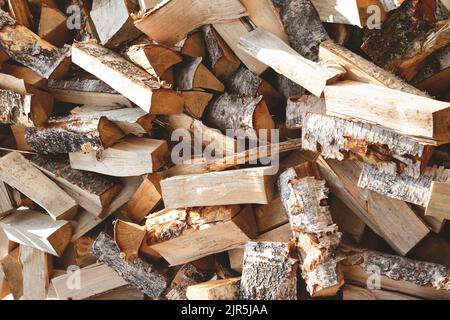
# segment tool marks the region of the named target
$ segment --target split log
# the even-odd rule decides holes
[[[172,0],[161,2],[149,12],[148,12],[140,19],[135,22],[136,27],[144,33],[150,38],[167,45],[173,45],[182,39],[189,32],[203,25],[240,18],[246,14],[246,10],[238,0],[229,0],[225,1],[221,0],[187,2],[182,0]],[[172,17],[180,16],[181,13],[185,19],[174,21]]]
[[[0,180],[0,218],[7,215],[8,213],[12,211],[14,207],[13,206],[10,195],[6,186],[4,182]],[[2,256],[2,254],[1,249],[2,251],[1,241],[0,242],[0,259]]]
[[[330,211],[332,219],[339,228],[340,231],[346,235],[350,236],[355,243],[360,243],[363,239],[366,229],[366,225],[345,203],[338,198],[333,196],[329,201],[330,205]]]
[[[253,29],[247,21],[243,19],[236,19],[228,22],[212,24],[214,28],[217,32],[228,45],[235,54],[250,71],[257,75],[261,75],[268,67],[241,49],[238,45],[240,38],[244,36],[248,33]]]
[[[150,173],[156,171],[167,163],[169,157],[169,153],[166,141],[143,138],[128,137],[108,148],[97,153],[93,152],[88,153],[80,152],[75,152],[69,153],[70,162],[73,169],[95,172],[112,176],[119,177],[136,176]]]
[[[328,160],[326,161],[320,156],[317,161],[322,175],[326,180],[331,192],[343,202],[371,229],[382,238],[399,254],[404,255],[420,242],[429,232],[428,228],[425,224],[406,203],[398,200],[380,196],[375,193],[365,194],[362,189],[356,187],[363,165],[355,161],[346,161]]]
[[[312,297],[334,296],[344,283],[342,272],[338,264],[337,251],[342,235],[333,221],[326,201],[329,191],[325,186],[325,182],[321,177],[316,163],[312,161],[289,169],[280,175],[278,184],[283,205],[290,222],[299,255],[302,260],[301,266],[302,276],[305,280],[308,291]]]
[[[194,117],[198,119],[202,118],[205,109],[214,96],[212,93],[201,91],[184,91],[180,93],[183,99],[184,99],[186,111]]]
[[[252,97],[263,96],[271,114],[278,116],[282,119],[284,116],[284,102],[281,96],[268,82],[262,79],[246,68],[241,66],[229,79],[226,80],[226,89],[229,94],[240,95]]]
[[[398,293],[393,291],[374,289],[369,289],[364,287],[360,287],[352,285],[345,285],[343,288],[343,300],[420,300],[420,299],[404,294]]]
[[[22,79],[25,83],[40,89],[46,89],[47,87],[48,80],[37,73],[28,67],[10,64],[2,64],[1,69],[2,73],[8,74],[15,77],[15,78]]]
[[[261,96],[255,97],[257,98],[235,95],[230,95],[226,93],[218,97],[212,101],[206,115],[209,123],[214,127],[220,129],[224,134],[228,130],[234,130],[239,138],[246,137],[250,139],[258,139],[263,129],[270,142],[270,131],[276,127],[269,112],[265,99]]]
[[[237,300],[239,296],[239,286],[240,278],[228,278],[230,279],[214,280],[199,284],[190,286],[187,289],[186,295],[188,300]]]
[[[78,207],[74,199],[68,195],[38,169],[35,167],[19,153],[13,152],[5,156],[0,159],[0,177],[4,182],[23,193],[47,211],[54,220],[70,219],[77,211]]]
[[[409,135],[430,140],[432,144],[434,139],[438,144],[443,144],[450,141],[450,132],[447,125],[450,121],[450,104],[424,97],[414,95],[375,85],[362,83],[351,81],[345,81],[334,85],[326,86],[325,91],[326,111],[328,115],[382,126],[395,131],[401,134]]]
[[[135,103],[145,111],[154,114],[168,114],[179,113],[182,111],[183,103],[182,99],[165,84],[160,82],[158,79],[150,75],[144,70],[123,58],[119,55],[97,44],[81,43],[76,43],[72,47],[73,62],[77,65],[101,79],[117,91]]]
[[[184,175],[176,176],[162,180],[161,185],[163,200],[166,208],[178,208],[217,205],[246,204],[266,204],[271,200],[273,191],[272,184],[273,177],[269,175],[273,168],[269,167],[262,167],[258,168],[252,168],[200,174]],[[188,195],[179,190],[190,190]],[[192,193],[196,194],[196,197],[191,197]]]
[[[275,196],[269,203],[265,205],[255,205],[254,207],[256,223],[257,223],[258,231],[261,235],[273,229],[277,228],[289,222],[287,215],[284,211],[280,196]],[[275,241],[282,241],[280,240],[272,239]]]
[[[373,84],[420,96],[429,97],[426,93],[405,82],[393,74],[381,68],[357,54],[356,54],[342,46],[337,45],[332,41],[328,40],[320,43],[319,54],[320,61],[326,61],[330,60],[338,63],[346,69],[347,73],[343,76],[346,80],[350,80]]]
[[[175,44],[173,49],[178,52],[185,56],[196,58],[201,57],[206,60],[206,55],[207,51],[205,42],[204,37],[201,31],[198,29],[188,33],[187,36]]]
[[[273,68],[274,70],[300,85],[315,95],[320,97],[323,91],[327,85],[337,81],[346,72],[344,68],[337,64],[329,61],[320,63],[311,61],[303,57],[277,37],[261,29],[257,29],[240,38],[239,47],[246,52],[255,58]]]
[[[70,272],[66,274],[56,277],[51,280],[59,300],[82,300],[94,297],[103,293],[128,285],[128,283],[111,268],[105,264],[100,263],[98,264],[94,264],[83,268],[78,271],[79,283],[74,283],[73,279],[74,275]]]
[[[203,58],[199,57],[197,58],[185,58],[183,63],[178,67],[175,81],[177,89],[186,91],[191,90],[199,89],[208,90],[219,92],[223,92],[224,88],[223,84],[217,79],[211,71],[210,71],[202,64]]]
[[[400,173],[403,173],[414,178],[418,178],[426,166],[431,154],[431,148],[423,145],[409,137],[401,135],[389,130],[364,123],[348,121],[348,120],[315,114],[307,114],[303,121],[302,146],[305,150],[318,151],[326,158],[341,160],[348,159],[357,159],[371,165],[388,174],[395,176]]]
[[[52,158],[40,156],[36,156],[31,159],[32,164],[38,168],[55,182],[83,208],[97,216],[101,216],[107,208],[115,196],[121,191],[122,187],[116,180],[109,177],[94,173],[72,169],[68,159],[58,158]]]
[[[31,104],[32,94],[23,94],[9,90],[0,89],[0,123],[11,124],[20,124],[28,126],[32,125],[31,116]]]
[[[418,205],[426,208],[432,194],[432,188],[431,186],[433,181],[440,182],[450,182],[450,169],[446,169],[443,167],[427,167],[419,178],[415,179],[404,174],[398,175],[395,177],[376,170],[374,167],[366,165],[362,171],[358,183],[359,187],[371,190],[389,197]]]
[[[46,253],[32,247],[20,246],[20,261],[23,267],[23,293],[22,300],[44,300],[47,296],[47,291],[49,284],[49,277],[52,267],[52,261]]]
[[[167,279],[157,270],[153,266],[138,258],[135,262],[128,262],[123,260],[120,256],[120,252],[115,243],[108,235],[102,232],[94,243],[92,250],[93,255],[97,257],[101,261],[113,268],[123,279],[153,299],[159,298],[167,286]]]
[[[53,7],[43,4],[41,7],[40,19],[39,24],[39,29],[38,36],[47,41],[53,45],[60,48],[64,46],[68,42],[69,38],[69,31],[67,23],[68,19],[66,15],[61,12],[58,8]]]
[[[162,197],[160,185],[158,180],[156,174],[148,174],[144,179],[144,180],[135,193],[127,203],[127,205],[123,208],[122,213],[127,217],[133,222],[139,224],[157,205],[161,203]]]
[[[375,16],[380,20],[380,24],[385,19],[385,11],[379,0],[367,0],[363,1],[353,0],[340,0],[336,1],[322,0],[311,0],[319,15],[322,22],[347,24],[354,25],[362,28],[366,26],[369,18],[378,12],[380,13]],[[374,11],[375,6],[379,11]]]
[[[431,299],[446,300],[450,299],[450,285],[448,281],[450,274],[450,269],[444,266],[432,263],[424,262],[364,249],[348,248],[342,250],[346,254],[346,258],[342,263],[344,274],[346,278],[349,282],[363,286],[369,281],[373,281],[374,273],[380,273],[381,277],[380,285],[382,290],[390,290],[425,299]]]
[[[56,256],[61,256],[69,242],[72,234],[70,224],[66,221],[55,221],[48,216],[39,212],[28,210],[17,210],[8,216],[0,221],[0,225],[3,229],[10,240],[26,246],[29,246]]]
[[[33,21],[33,17],[31,12],[27,1],[25,0],[8,0],[8,7],[10,16],[18,21],[18,22],[26,27],[31,30],[32,28]]]
[[[5,11],[0,11],[0,43],[2,47],[11,58],[36,72],[45,78],[61,78],[67,73],[70,67],[70,49],[66,47],[59,49],[39,37],[30,30],[13,19]]]
[[[439,182],[433,181],[431,184],[431,191],[430,196],[425,213],[426,216],[431,216],[441,220],[445,219],[450,220],[450,182]]]
[[[130,47],[124,52],[125,57],[146,71],[153,76],[158,77],[162,77],[167,70],[178,63],[182,62],[183,58],[179,54],[164,46],[153,43],[146,43],[142,44],[137,44]]]
[[[173,266],[187,263],[212,254],[225,251],[230,248],[237,247],[245,243],[256,235],[256,228],[252,208],[248,206],[242,210],[237,206],[214,206],[216,207],[193,208],[178,210],[166,209],[149,217],[146,222],[147,233],[141,251],[146,252],[150,249],[157,252]]]
[[[81,105],[98,106],[104,107],[113,106],[121,106],[132,107],[132,103],[126,98],[110,87],[101,80],[91,79],[56,80],[55,80],[51,79],[48,83],[48,90],[54,97],[58,101]]]
[[[210,59],[211,68],[216,77],[220,79],[225,79],[232,75],[240,66],[241,62],[232,51],[224,41],[213,28],[211,25],[204,25],[202,29],[205,39],[206,47],[208,51]]]
[[[7,255],[7,256],[0,260],[0,270],[1,268],[10,291],[14,298],[14,299],[19,300],[23,295],[23,284],[22,265],[20,261],[20,248],[18,247]]]
[[[107,301],[116,300],[130,300],[135,301],[142,300],[146,300],[146,295],[141,292],[132,286],[126,285],[101,294],[88,299],[86,300],[109,300]]]
[[[287,128],[296,129],[302,128],[302,124],[307,113],[311,113],[320,114],[325,114],[326,112],[325,100],[322,98],[318,98],[313,95],[304,95],[288,99],[286,109],[286,124]]]
[[[450,85],[447,80],[450,76],[450,45],[447,45],[445,48],[437,52],[427,59],[427,63],[431,60],[432,67],[428,68],[424,67],[420,74],[415,77],[412,81],[416,87],[420,89],[428,92],[434,95],[441,95],[446,92],[450,91]]]
[[[0,74],[0,89],[6,89],[1,91],[2,107],[6,109],[11,108],[9,117],[19,114],[16,123],[18,122],[23,125],[30,125],[30,120],[37,126],[41,126],[45,124],[52,112],[54,99],[50,94],[42,90],[40,90],[28,84],[25,80],[6,74]],[[2,118],[6,120],[3,112],[2,110]],[[7,106],[8,101],[11,105]]]
[[[56,262],[56,267],[62,269],[67,270],[71,266],[75,265],[81,268],[88,266],[95,263],[96,259],[91,253],[91,248],[94,241],[99,232],[92,232],[81,237],[75,241],[69,243],[65,249],[63,254]]]
[[[123,259],[127,261],[135,261],[138,257],[140,248],[146,234],[146,228],[143,226],[141,226],[118,219],[114,221],[114,240],[116,244],[120,251],[120,254]]]
[[[130,11],[137,8],[133,1],[127,0],[110,1],[108,0],[93,0],[92,9],[90,12],[90,16],[96,28],[100,41],[103,46],[111,48],[117,46],[126,41],[135,39],[141,35],[141,33],[134,25],[134,21],[130,15]],[[110,18],[114,16],[114,20]]]
[[[103,218],[99,218],[85,210],[82,210],[71,223],[73,226],[72,238],[71,241],[73,242],[79,239],[88,232],[93,229],[98,225],[103,222],[112,214],[118,210],[125,205],[136,191],[142,181],[141,177],[128,177],[121,180],[121,184],[125,186],[124,187],[117,197],[113,200],[104,214],[103,213]]]
[[[244,258],[243,269],[240,286],[240,298],[246,300],[297,300],[297,279],[296,275],[297,267],[297,261],[289,257],[289,248],[288,244],[277,242],[253,242],[251,241],[246,244]]]

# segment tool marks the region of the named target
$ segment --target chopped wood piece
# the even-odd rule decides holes
[[[9,12],[12,18],[16,19],[18,22],[31,30],[32,25],[33,21],[33,17],[27,2],[26,0],[8,0],[8,4]]]
[[[143,10],[145,12],[152,9],[158,5],[161,1],[159,0],[138,0],[141,10]]]
[[[227,78],[233,74],[240,66],[241,62],[231,50],[228,46],[224,41],[213,28],[211,25],[206,25],[202,27],[202,29],[204,34],[206,46],[208,51],[211,62],[211,68],[216,77],[220,79]]]
[[[241,49],[238,45],[240,38],[244,36],[252,30],[252,29],[245,20],[241,19],[237,19],[223,23],[219,23],[213,24],[214,28],[235,54],[249,70],[257,75],[261,75],[267,68],[267,66],[256,59]]]
[[[93,0],[92,9],[90,13],[90,16],[94,24],[100,40],[101,44],[109,48],[117,46],[126,41],[135,39],[142,34],[134,25],[134,22],[130,14],[129,10],[132,10],[134,5],[132,0],[118,0],[114,1],[106,0]]]
[[[44,300],[47,296],[47,291],[49,284],[49,276],[52,268],[50,256],[49,256],[44,252],[34,248],[25,246],[20,246],[20,261],[23,267],[23,300]]]
[[[430,196],[425,213],[426,216],[431,216],[440,219],[445,219],[450,220],[450,182],[438,182],[434,181],[431,183]]]
[[[95,263],[96,259],[91,253],[91,248],[94,241],[97,235],[97,231],[83,236],[76,240],[68,244],[63,254],[57,262],[57,267],[63,269],[68,269],[71,265],[75,265],[81,268],[88,266]]]
[[[173,91],[168,86],[149,74],[144,70],[123,58],[118,54],[99,45],[87,43],[76,43],[72,46],[73,62],[77,65],[101,79],[117,91],[135,103],[145,111],[154,114],[168,114],[179,113],[182,111],[183,103],[182,98]]]
[[[117,181],[109,177],[94,173],[77,170],[71,168],[70,163],[67,159],[52,158],[41,156],[36,156],[31,159],[32,164],[38,168],[53,180],[83,208],[97,216],[101,216],[107,208],[115,196],[121,191],[122,187]]]
[[[161,185],[163,200],[166,208],[178,208],[217,205],[244,204],[248,203],[261,204],[266,204],[272,199],[273,187],[270,181],[274,178],[269,175],[271,168],[261,167],[259,168],[254,168],[234,170],[219,172],[213,172],[201,174],[185,175],[176,176],[162,180]],[[183,190],[190,190],[186,194]],[[195,193],[196,197],[190,195]]]
[[[197,58],[185,58],[183,63],[179,66],[176,77],[175,81],[179,90],[192,90],[199,89],[210,90],[218,92],[224,92],[224,86],[202,63],[203,58],[199,57]]]
[[[203,25],[240,18],[246,14],[246,10],[238,0],[222,0],[200,1],[187,2],[183,0],[172,0],[168,1],[160,1],[158,5],[148,12],[140,19],[135,22],[136,27],[144,33],[150,38],[167,45],[173,45],[184,38],[187,33]],[[182,15],[184,19],[173,20],[173,18]]]
[[[214,280],[199,284],[190,286],[187,289],[186,295],[188,300],[237,300],[239,296],[239,286],[240,278],[228,278],[230,279]]]
[[[374,6],[379,10],[379,14],[376,17],[381,20],[380,23],[385,19],[385,15],[384,7],[381,5],[379,0],[366,0],[362,1],[354,0],[340,0],[336,1],[324,0],[310,0],[316,9],[322,22],[338,23],[354,25],[362,28],[366,26],[369,18],[375,14]]]
[[[303,120],[307,113],[324,114],[326,113],[325,99],[319,98],[313,95],[303,95],[288,99],[286,109],[286,124],[287,128],[298,129],[302,127]]]
[[[20,154],[16,152],[12,152],[0,159],[0,177],[3,181],[27,196],[47,211],[54,220],[70,219],[77,211],[78,207],[74,199],[68,195],[38,169],[36,168]]]
[[[345,285],[343,288],[343,300],[421,300],[419,299],[408,295],[386,290],[373,289],[369,289],[364,287],[360,287],[352,285]]]
[[[339,228],[340,231],[345,234],[351,236],[352,240],[359,244],[362,240],[366,229],[366,225],[346,204],[336,197],[331,197],[330,202],[330,210],[332,219]]]
[[[267,135],[270,141],[270,130],[276,128],[269,111],[267,105],[263,96],[254,97],[250,97],[235,95],[230,95],[226,93],[216,98],[210,105],[207,112],[207,119],[214,127],[220,129],[224,134],[228,130],[234,130],[239,137],[247,137],[251,139],[256,139],[260,136],[261,130],[267,130],[263,133]]]
[[[94,264],[83,268],[78,271],[79,283],[75,283],[73,279],[74,275],[72,272],[56,277],[51,280],[57,295],[58,299],[65,300],[81,300],[91,298],[114,289],[116,289],[127,285],[129,284],[110,267],[102,263]]]
[[[355,158],[377,167],[381,171],[394,176],[403,172],[407,175],[415,178],[419,177],[421,172],[426,167],[431,149],[408,137],[401,135],[389,130],[364,123],[348,121],[348,120],[315,114],[307,114],[303,120],[302,146],[305,150],[318,151],[326,158],[341,160]]]
[[[127,58],[134,63],[139,66],[153,76],[158,77],[162,77],[167,70],[173,66],[179,63],[183,60],[179,54],[164,46],[150,43],[151,44],[140,44],[134,45],[128,48],[124,53]]]
[[[125,221],[119,220],[114,221],[114,238],[115,242],[121,253],[120,253],[122,258],[127,261],[135,261],[138,257],[139,252],[141,245],[146,233],[145,227],[134,224]]]
[[[375,85],[362,83],[351,81],[345,81],[334,85],[326,86],[325,91],[326,111],[328,115],[359,121],[382,126],[402,134],[422,137],[426,139],[435,140],[441,145],[450,141],[450,133],[447,123],[450,123],[450,104],[424,97],[414,95]]]
[[[8,285],[10,291],[15,299],[18,300],[23,296],[23,284],[22,265],[20,261],[20,248],[18,247],[7,255],[7,256],[0,260],[0,268],[4,275],[6,281]]]
[[[195,58],[199,57],[206,58],[206,51],[207,53],[206,44],[202,32],[199,30],[194,30],[188,34],[185,38],[176,43],[173,49],[181,53],[182,55]]]
[[[18,93],[13,91],[0,89],[0,123],[9,124],[21,124],[27,126],[32,125],[31,118],[31,103],[32,95],[28,94],[24,94]]]
[[[265,205],[255,205],[254,208],[255,212],[255,216],[258,228],[259,233],[262,234],[287,223],[288,222],[288,218],[285,213],[283,207],[280,196],[275,196],[269,203]]]
[[[61,256],[71,239],[71,225],[66,221],[55,221],[48,216],[39,212],[28,210],[19,210],[14,212],[0,221],[0,225],[3,229],[10,240],[26,246],[29,246],[56,256]]]
[[[108,148],[97,153],[93,152],[89,153],[77,152],[73,152],[69,154],[71,165],[73,169],[95,172],[112,176],[119,177],[136,176],[150,173],[156,171],[168,162],[169,153],[166,141],[143,138],[128,137]]]
[[[429,97],[426,93],[405,82],[393,74],[381,68],[357,54],[349,50],[342,46],[337,45],[332,41],[328,40],[320,43],[319,54],[320,61],[327,61],[329,60],[337,62],[345,68],[347,72],[343,77],[348,80],[351,80],[378,85],[419,96]]]
[[[10,195],[4,182],[0,180],[0,218],[7,215],[9,212],[13,210],[13,206]],[[1,247],[1,240],[0,243],[0,259],[2,258]]]
[[[202,116],[205,109],[214,96],[214,94],[201,91],[182,91],[181,95],[185,103],[185,107],[190,114],[196,118],[200,119]]]
[[[240,298],[246,300],[297,300],[297,261],[289,257],[289,248],[288,244],[277,242],[255,242],[249,241],[245,247],[243,269],[240,286]]]
[[[51,79],[48,83],[48,89],[53,96],[58,101],[81,105],[99,106],[103,107],[114,106],[121,106],[132,107],[132,103],[126,98],[114,90],[101,80],[91,79],[56,80]]]
[[[343,275],[338,264],[338,260],[336,255],[342,234],[338,231],[338,227],[333,221],[326,200],[329,192],[320,176],[319,170],[315,162],[312,161],[287,170],[279,176],[279,186],[281,198],[285,211],[289,219],[296,243],[298,252],[301,259],[302,276],[305,280],[308,291],[312,297],[334,296],[344,283]]]
[[[367,281],[373,281],[370,277],[374,275],[374,272],[379,272],[381,276],[381,289],[386,290],[394,291],[425,299],[450,299],[450,285],[448,281],[450,274],[450,268],[437,264],[413,260],[406,258],[369,250],[352,248],[346,248],[342,250],[346,254],[346,258],[342,263],[344,274],[346,278],[349,282],[366,287]]]
[[[303,57],[277,37],[270,33],[261,29],[257,29],[240,38],[239,47],[255,58],[273,68],[274,70],[300,85],[315,95],[320,97],[327,84],[331,84],[345,74],[345,69],[336,63],[329,61],[320,63],[311,61]]]
[[[106,234],[102,232],[93,244],[92,252],[98,259],[111,267],[126,281],[153,299],[159,298],[167,286],[167,279],[157,270],[150,264],[138,258],[135,262],[127,262],[120,257],[120,251],[113,240]]]
[[[127,205],[123,208],[122,212],[127,217],[134,223],[139,223],[161,202],[162,198],[161,190],[159,182],[157,178],[157,174],[148,174],[135,193],[127,203]]]
[[[256,235],[256,227],[253,212],[250,206],[248,206],[239,212],[239,206],[215,206],[217,207],[194,208],[179,210],[174,210],[166,209],[149,217],[146,222],[147,235],[144,241],[142,250],[145,252],[149,249],[154,250],[162,256],[173,266],[193,261],[212,254],[225,251],[228,249],[242,245]]]
[[[246,68],[241,66],[226,82],[226,88],[228,93],[252,97],[263,96],[266,102],[271,114],[278,116],[282,119],[284,116],[284,108],[283,110],[284,103],[283,99],[279,93],[266,81],[262,79]]]
[[[53,7],[43,4],[41,7],[40,19],[39,26],[39,30],[38,34],[41,38],[58,47],[63,47],[68,41],[69,35],[69,31],[67,23],[68,18],[57,8]]]
[[[430,66],[426,65],[416,77],[412,81],[415,85],[418,88],[426,91],[433,95],[437,96],[442,95],[450,90],[450,85],[447,80],[450,76],[450,45],[447,45],[445,48],[437,52],[428,58],[427,62]]]
[[[10,64],[3,64],[1,68],[2,72],[13,76],[19,79],[23,79],[25,83],[41,89],[46,89],[47,87],[48,80],[43,77],[28,67]]]
[[[35,71],[45,78],[60,78],[66,74],[70,67],[70,48],[66,47],[59,49],[39,37],[30,30],[13,19],[4,11],[0,9],[0,43],[3,48],[11,58]]]
[[[359,187],[371,190],[392,198],[408,202],[424,207],[426,207],[432,194],[431,185],[433,181],[440,182],[450,182],[450,169],[446,169],[443,167],[427,167],[419,178],[415,179],[404,174],[393,176],[382,172],[371,166],[365,165],[362,171],[358,183]]]

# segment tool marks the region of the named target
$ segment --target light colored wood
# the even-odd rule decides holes
[[[398,293],[393,291],[374,289],[370,289],[347,284],[342,288],[343,296],[343,300],[419,300],[421,299],[404,294]]]
[[[162,1],[160,0],[138,0],[141,10],[145,11],[144,12],[152,9],[156,6]]]
[[[238,0],[217,0],[205,1],[197,0],[189,2],[182,0],[164,0],[141,18],[135,22],[136,27],[144,33],[150,38],[166,45],[173,45],[184,38],[189,32],[203,25],[240,18],[246,14],[246,10]],[[183,19],[178,19],[174,21],[172,17],[183,17]]]
[[[288,99],[286,107],[286,127],[290,129],[300,129],[302,126],[303,120],[307,113],[324,114],[326,113],[326,109],[325,102],[323,98],[318,98],[313,95],[302,95],[302,96],[290,98]]]
[[[237,300],[239,295],[239,284],[240,278],[227,278],[229,279],[215,280],[206,282],[191,286],[188,287],[186,294],[188,300]]]
[[[98,154],[92,153],[75,152],[69,154],[71,166],[74,169],[89,171],[118,177],[137,176],[154,172],[160,168],[168,161],[169,153],[166,141],[144,138],[135,138],[129,137],[102,151]]]
[[[208,104],[212,99],[214,95],[213,94],[201,91],[184,91],[180,94],[183,98],[185,103],[185,107],[190,114],[194,117],[198,119],[202,117],[204,111],[208,105]]]
[[[450,220],[450,182],[439,182],[433,181],[431,184],[431,192],[430,196],[425,213],[426,216],[432,216],[439,219],[445,219]]]
[[[35,71],[45,78],[58,78],[64,76],[68,71],[70,67],[70,51],[68,47],[59,49],[39,37],[30,30],[13,19],[5,11],[0,11],[0,15],[2,18],[2,23],[0,27],[0,42],[3,48],[11,58]],[[34,50],[27,50],[31,44]]]
[[[102,218],[97,217],[85,210],[81,210],[75,218],[71,223],[73,225],[73,229],[71,241],[75,241],[104,221],[112,214],[118,210],[129,201],[133,194],[135,193],[142,181],[142,177],[128,177],[123,179],[122,177],[121,182],[124,186],[122,190],[117,196],[110,204],[109,207],[104,214]]]
[[[120,254],[123,259],[127,261],[135,261],[138,257],[140,248],[146,234],[146,230],[145,227],[118,219],[114,223],[114,240],[120,250]]]
[[[382,126],[396,131],[402,134],[421,137],[436,141],[441,144],[445,143],[450,141],[450,131],[447,129],[450,122],[450,104],[432,99],[390,89],[375,85],[362,83],[351,81],[344,81],[337,84],[325,87],[325,98],[327,115],[335,116],[352,120],[356,120]]]
[[[44,252],[32,247],[20,246],[20,261],[23,267],[23,300],[44,300],[47,296],[47,291],[49,284],[49,276],[51,272],[52,266],[51,258]]]
[[[115,270],[103,263],[98,263],[83,268],[73,273],[72,272],[53,278],[51,281],[54,287],[58,298],[62,300],[81,300],[94,297],[103,293],[119,288],[128,284],[123,278],[119,276]],[[75,282],[79,279],[79,283]]]
[[[60,256],[70,241],[72,233],[70,224],[66,221],[53,221],[49,216],[39,212],[28,210],[17,210],[5,218],[0,221],[0,225],[10,240],[19,243],[23,245],[32,247],[56,256]]]
[[[2,72],[13,76],[20,79],[23,79],[26,83],[41,89],[46,89],[48,80],[37,73],[31,69],[27,67],[10,64],[2,64],[1,70]]]
[[[322,22],[347,24],[354,25],[362,28],[366,26],[367,20],[370,16],[374,14],[373,10],[369,10],[371,6],[376,6],[379,10],[380,14],[379,16],[381,20],[380,23],[384,20],[385,14],[384,8],[379,0],[310,0],[318,12]]]
[[[228,22],[220,23],[213,24],[213,27],[228,45],[235,54],[242,62],[248,69],[257,75],[261,75],[268,67],[250,55],[240,48],[238,44],[241,38],[247,34],[252,30],[250,26],[247,23],[241,19],[236,19]]]
[[[145,111],[154,114],[172,114],[182,112],[183,104],[182,98],[172,91],[169,86],[158,79],[150,75],[144,70],[130,62],[116,53],[101,46],[96,44],[83,43],[75,43],[72,47],[72,58],[74,63],[104,81],[114,89],[135,103]]]
[[[8,284],[10,292],[15,300],[19,300],[23,295],[23,284],[22,265],[20,261],[20,247],[18,247],[12,251],[0,261],[0,267]]]
[[[239,47],[246,52],[263,63],[273,68],[274,70],[300,85],[315,95],[319,97],[321,96],[326,86],[334,82],[346,73],[345,69],[341,66],[332,62],[319,63],[311,61],[303,57],[281,40],[274,35],[264,30],[259,28],[242,37],[239,42]]]
[[[145,253],[148,249],[154,250],[162,256],[173,266],[182,264],[193,261],[212,254],[225,251],[232,248],[242,245],[252,238],[256,236],[256,227],[253,212],[250,206],[248,206],[236,214],[236,210],[232,207],[216,207],[206,208],[197,213],[195,209],[194,211],[178,210],[164,210],[149,217],[146,223],[147,235],[143,243],[143,249]],[[172,237],[169,239],[165,238],[159,239],[161,230],[170,229],[177,226],[181,228],[180,232],[171,233]],[[195,223],[189,223],[189,217],[195,217],[198,213],[199,215]]]
[[[58,8],[52,7],[44,4],[41,6],[41,10],[38,35],[43,39],[49,42],[57,47],[63,47],[68,41],[69,34],[69,30],[67,26],[67,16],[62,13]]]
[[[177,176],[165,179],[161,181],[161,187],[164,203],[166,208],[177,208],[203,206],[218,205],[241,204],[251,203],[258,204],[266,204],[271,200],[273,192],[272,187],[273,177],[268,174],[270,168],[255,168],[206,173],[200,174]],[[197,195],[192,198],[192,194]]]
[[[0,159],[0,177],[4,182],[20,191],[46,210],[54,220],[70,219],[77,211],[78,207],[74,199],[72,198],[47,177],[20,154],[16,152],[12,152]]]
[[[6,186],[3,181],[0,181],[0,218],[1,218],[6,215],[11,211],[14,209],[9,193]],[[2,255],[0,252],[0,259]]]
[[[280,196],[276,195],[268,204],[262,205],[256,205],[254,206],[256,222],[257,222],[258,228],[259,233],[262,234],[285,224],[288,222],[288,218],[284,211]],[[281,240],[272,239],[275,241],[279,241]]]
[[[146,300],[146,298],[145,294],[141,292],[137,289],[129,285],[126,285],[101,294],[88,299],[89,300],[120,300],[118,301],[127,300],[133,300],[131,301],[140,300]]]

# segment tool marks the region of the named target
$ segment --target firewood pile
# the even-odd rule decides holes
[[[187,300],[450,299],[450,204],[450,1],[444,0],[109,0],[0,0],[0,299],[22,299],[81,300],[86,299]]]

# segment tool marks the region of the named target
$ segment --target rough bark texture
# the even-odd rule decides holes
[[[286,124],[287,128],[301,128],[302,126],[303,119],[307,113],[325,114],[326,111],[324,99],[315,97],[314,95],[302,95],[301,97],[288,99],[286,109]]]
[[[118,92],[113,89],[103,81],[96,79],[82,79],[64,80],[60,80],[50,79],[48,82],[48,89],[61,89],[77,91],[90,92],[96,92],[105,93],[118,94]]]
[[[309,175],[299,178],[295,168],[290,168],[280,176],[279,184],[281,200],[291,225],[299,253],[302,259],[301,267],[302,271],[302,276],[305,280],[308,292],[313,296],[335,295],[339,287],[343,285],[343,278],[336,256],[336,251],[342,235],[338,230],[337,225],[333,223],[329,208],[324,202],[328,197],[328,190],[325,186],[325,181]]]
[[[49,78],[55,70],[64,60],[70,56],[70,46],[64,46],[62,49],[54,47],[34,34],[28,29],[19,24],[4,11],[0,9],[0,45],[8,54],[13,59],[36,72],[45,78]],[[24,39],[29,43],[23,43]],[[44,43],[46,47],[40,46]]]
[[[16,124],[31,125],[31,120],[29,119],[30,111],[31,95],[26,95],[18,93],[8,90],[4,90],[0,89],[0,123],[11,124]]]
[[[134,262],[125,262],[120,256],[120,251],[113,240],[109,236],[102,232],[93,244],[92,253],[97,259],[107,264],[111,267],[123,278],[132,285],[153,299],[159,298],[167,286],[167,279],[151,265],[140,259],[138,259]]]
[[[297,261],[288,257],[289,251],[289,247],[287,243],[273,242],[255,242],[251,241],[246,244],[245,248],[242,277],[241,276],[240,298],[246,300],[297,300],[297,279],[296,275],[297,267]]]
[[[394,176],[384,173],[369,165],[365,165],[359,179],[358,184],[359,187],[371,190],[392,198],[416,204],[424,207],[427,206],[431,191],[431,185],[433,181],[442,182],[450,182],[450,169],[446,169],[443,167],[427,167],[421,176],[417,180],[405,174]]]
[[[207,112],[207,119],[214,127],[219,128],[223,133],[228,129],[235,130],[239,130],[238,132],[255,139],[257,136],[256,128],[254,126],[254,119],[255,111],[258,105],[263,100],[263,96],[253,97],[248,97],[236,95],[230,95],[227,93],[220,96],[212,102]]]
[[[313,61],[317,61],[319,48],[320,43],[330,38],[324,28],[317,12],[310,0],[272,0],[273,3],[278,10],[282,21],[288,35],[291,47],[304,57]]]
[[[225,82],[228,94],[238,95],[251,96],[256,96],[259,88],[263,80],[245,67],[242,66]]]
[[[384,173],[392,175],[396,175],[403,172],[408,175],[417,178],[420,176],[422,161],[425,149],[423,145],[408,137],[400,135],[392,131],[371,125],[342,119],[315,114],[308,114],[304,119],[303,125],[302,144],[304,149],[314,151],[320,151],[325,158],[341,160],[354,157],[375,166]]]

